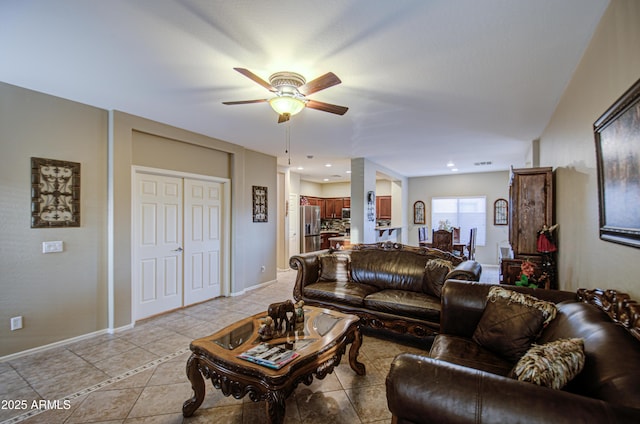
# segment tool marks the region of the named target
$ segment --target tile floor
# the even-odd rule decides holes
[[[135,328],[112,335],[103,335],[0,363],[0,424],[56,424],[99,423],[103,424],[172,423],[198,424],[203,423],[265,423],[265,404],[252,402],[248,397],[239,400],[224,396],[207,381],[205,401],[191,418],[183,418],[181,413],[182,403],[193,395],[185,373],[185,366],[189,353],[190,340],[208,335],[243,317],[264,311],[268,304],[291,298],[295,271],[280,272],[276,283],[233,298],[221,298],[166,314],[138,323]],[[357,376],[345,361],[323,380],[315,379],[310,386],[300,385],[287,401],[285,423],[390,423],[391,415],[387,408],[384,382],[390,363],[398,353],[424,351],[418,347],[365,335],[359,358],[367,367],[366,376]],[[497,281],[497,269],[483,269],[483,281]],[[42,412],[34,407],[34,402],[49,401]]]

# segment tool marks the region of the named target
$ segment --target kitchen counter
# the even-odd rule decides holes
[[[338,237],[331,237],[328,239],[331,247],[333,249],[339,248],[337,249],[349,248],[351,245],[350,241],[350,237],[346,236],[340,236]]]
[[[385,231],[388,231],[390,236],[393,232],[393,231],[402,228],[399,226],[376,226],[375,229],[377,232],[378,230],[381,237],[383,235]]]

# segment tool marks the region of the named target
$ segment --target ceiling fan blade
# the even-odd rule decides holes
[[[331,72],[329,72],[299,87],[298,91],[305,96],[336,85],[341,83],[341,81],[336,75]]]
[[[255,100],[236,101],[222,102],[223,104],[228,105],[248,104],[255,103],[259,103],[266,102],[269,100],[265,99],[259,99]]]
[[[341,106],[317,101],[313,100],[307,100],[306,107],[323,111],[340,115],[344,115],[348,111],[348,107]]]
[[[278,123],[282,123],[290,120],[291,115],[289,113],[285,113],[280,115],[279,114]]]
[[[267,82],[247,69],[243,68],[233,68],[233,69],[247,77],[262,86],[268,90],[273,92],[277,92],[277,89]]]

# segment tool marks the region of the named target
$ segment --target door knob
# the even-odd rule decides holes
[[[182,252],[183,250],[183,248],[181,247],[177,247],[179,248],[172,250],[175,252]]]

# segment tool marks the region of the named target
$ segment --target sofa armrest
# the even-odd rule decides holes
[[[640,422],[640,410],[625,407],[559,390],[552,389],[441,361],[420,355],[404,353],[397,356],[392,363],[386,382],[388,407],[398,422],[407,423],[536,423],[623,423]]]
[[[302,298],[302,289],[308,284],[318,281],[320,269],[319,256],[330,252],[330,250],[321,250],[303,254],[295,255],[290,258],[289,263],[291,268],[298,271],[297,274],[293,292],[294,299],[299,300]]]
[[[448,273],[445,279],[453,279],[469,281],[479,281],[482,270],[481,266],[478,262],[471,260],[466,260],[457,265],[453,270]]]

